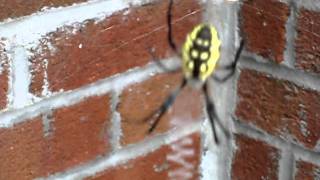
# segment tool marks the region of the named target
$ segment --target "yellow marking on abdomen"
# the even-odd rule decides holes
[[[193,74],[194,70],[194,62],[192,68],[188,66],[188,61],[205,61],[204,68],[201,64],[198,70],[199,74],[198,77],[192,77],[204,81],[212,74],[215,68],[220,56],[219,48],[221,43],[218,37],[218,33],[214,27],[210,25],[200,24],[195,27],[187,36],[182,49],[183,71],[186,78],[190,78]],[[204,28],[208,28],[210,32],[211,39],[206,39],[198,38],[202,30],[203,33]],[[200,53],[200,50],[195,48],[196,45],[202,49],[206,49]],[[191,48],[192,52],[189,54]],[[195,52],[192,51],[195,50]]]

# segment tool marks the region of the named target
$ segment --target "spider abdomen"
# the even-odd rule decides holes
[[[212,25],[201,24],[197,26],[188,34],[182,50],[183,62],[183,71],[186,78],[188,79],[192,78],[193,79],[204,81],[212,74],[214,70],[220,55],[219,48],[221,43],[218,37],[217,31]]]

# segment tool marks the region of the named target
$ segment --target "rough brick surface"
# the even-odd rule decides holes
[[[185,137],[169,145],[164,146],[142,157],[138,157],[135,159],[129,161],[123,165],[108,169],[105,171],[95,176],[87,179],[93,180],[118,179],[128,179],[129,176],[131,180],[153,179],[151,180],[176,179],[191,179],[193,180],[200,179],[199,167],[200,163],[201,153],[200,135],[198,133]]]
[[[305,9],[301,9],[298,16],[297,23],[297,35],[295,51],[296,51],[296,67],[304,70],[310,72],[316,73],[320,73],[320,33],[319,35],[320,29],[320,12],[313,12]]]
[[[246,42],[246,46],[247,50],[251,51],[266,58],[268,58],[274,61],[279,63],[284,60],[284,53],[286,42],[286,38],[285,36],[286,32],[285,25],[289,15],[289,9],[287,5],[276,0],[245,0],[242,6],[241,13],[241,26],[242,34]]]
[[[5,54],[5,50],[3,48],[3,43],[2,45],[0,41],[0,111],[6,107],[7,106],[8,98],[7,100],[9,79],[8,72],[8,60]]]
[[[110,125],[110,110],[109,95],[104,95],[106,96],[92,97],[72,106],[59,109],[53,112],[49,132],[47,136],[48,141],[47,144],[49,148],[45,150],[46,154],[51,154],[47,158],[46,170],[50,172],[57,172],[73,166],[81,164],[83,162],[94,159],[96,156],[104,154],[110,151],[108,132]]]
[[[295,180],[315,180],[320,179],[320,166],[318,166],[314,164],[303,161],[299,161],[297,162],[296,163],[296,169],[295,176]]]
[[[235,153],[234,160],[232,166],[232,180],[237,180],[260,179],[278,180],[279,160],[279,152],[276,148],[272,147],[265,143],[257,140],[246,137],[242,135],[237,135],[236,138],[237,149]]]
[[[0,173],[0,179],[32,179],[43,173],[41,168],[41,164],[49,155],[41,151],[45,148],[44,138],[43,137],[42,123],[40,118],[37,118],[28,122],[17,125],[15,127],[8,129],[0,129]]]
[[[44,75],[47,71],[49,87],[50,91],[58,91],[62,89],[68,90],[76,88],[109,76],[114,74],[123,72],[133,67],[145,65],[152,57],[147,49],[154,47],[156,51],[155,55],[161,58],[170,55],[167,39],[166,23],[167,1],[157,1],[141,7],[135,7],[114,14],[101,21],[97,22],[89,20],[82,24],[75,26],[78,28],[67,27],[61,28],[55,32],[50,33],[47,38],[42,40],[42,46],[35,50],[42,53],[37,53],[32,61],[33,72],[31,88],[31,91],[40,96],[44,82]],[[180,46],[184,38],[186,33],[190,31],[193,26],[200,21],[201,15],[199,11],[199,2],[195,0],[177,0],[175,6],[173,13],[175,22],[174,29],[174,38]],[[49,62],[46,70],[45,61]],[[198,13],[191,13],[196,11]]]
[[[45,115],[16,125],[12,128],[4,129],[0,129],[0,179],[32,179],[38,177],[48,176],[51,173],[58,172],[94,159],[98,156],[109,152],[110,148],[107,136],[108,125],[110,114],[108,96],[102,96],[89,98],[78,104],[53,111],[50,115]]]
[[[320,92],[306,89],[284,80],[280,80],[273,78],[266,74],[259,73],[251,70],[242,70],[238,84],[238,102],[236,111],[236,115],[243,121],[251,123],[265,131],[274,135],[283,137],[289,140],[293,139],[295,143],[297,141],[302,144],[311,149],[315,147],[320,137],[320,119]]]
[[[86,0],[34,0],[22,1],[4,0],[0,0],[0,10],[1,8],[0,15],[0,21],[9,18],[16,18],[22,16],[28,15],[34,13],[38,11],[41,11],[42,8],[49,7],[55,7],[72,5],[74,3],[88,1]]]
[[[121,123],[123,134],[121,141],[122,144],[127,144],[134,143],[145,138],[148,134],[148,130],[152,121],[147,117],[151,117],[154,113],[161,105],[173,90],[177,88],[181,84],[182,78],[181,72],[174,74],[162,74],[154,77],[141,83],[133,85],[127,88],[120,97],[121,99],[118,109],[121,115],[122,120]],[[202,115],[202,97],[199,92],[189,87],[186,87],[177,98],[171,110],[162,117],[159,124],[155,130],[156,133],[165,131],[173,127],[180,127],[189,123],[199,121]]]

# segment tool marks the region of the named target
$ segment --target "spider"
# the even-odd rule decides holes
[[[147,133],[153,132],[162,117],[171,106],[175,100],[177,96],[186,85],[190,85],[194,87],[200,87],[204,94],[206,105],[206,110],[209,117],[215,143],[218,144],[219,140],[216,133],[215,124],[216,121],[227,138],[230,136],[228,131],[225,129],[217,115],[214,103],[209,97],[209,91],[207,82],[209,77],[221,83],[227,81],[235,72],[237,63],[245,42],[241,39],[240,45],[237,51],[233,62],[230,64],[221,68],[229,70],[228,74],[221,78],[213,74],[216,68],[217,63],[220,57],[220,52],[219,48],[221,43],[218,37],[218,34],[214,26],[207,24],[200,24],[194,27],[192,31],[187,36],[182,48],[182,53],[179,53],[176,44],[173,39],[172,26],[172,14],[173,0],[169,0],[167,15],[168,36],[168,42],[171,48],[182,60],[182,71],[184,76],[179,87],[170,94],[163,103],[147,120],[151,119],[155,119],[152,123]],[[166,72],[170,72],[170,70],[163,65],[160,61],[155,61],[158,66]],[[153,61],[155,59],[154,55],[150,52],[153,57]]]

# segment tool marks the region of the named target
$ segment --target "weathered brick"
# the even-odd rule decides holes
[[[110,108],[109,95],[92,97],[74,105],[53,111],[51,123],[50,122],[51,129],[47,139],[47,149],[43,150],[43,152],[49,155],[46,159],[46,164],[43,165],[47,172],[55,172],[63,170],[70,167],[78,165],[86,161],[94,159],[96,156],[108,153],[110,148],[108,136],[109,124],[111,116]]]
[[[7,74],[9,73],[8,68],[8,60],[6,55],[5,54],[5,48],[4,50],[3,45],[0,41],[0,111],[5,108],[6,108],[8,100],[7,98],[8,96],[9,75]]]
[[[42,151],[45,147],[41,118],[36,118],[33,120],[29,120],[28,122],[19,124],[14,126],[13,128],[5,129],[4,128],[0,129],[0,173],[0,179],[33,179],[39,175],[43,173],[41,165],[50,154],[46,154]]]
[[[267,74],[259,73],[254,70],[242,70],[238,84],[238,102],[236,111],[236,115],[243,121],[253,124],[265,131],[274,135],[283,137],[290,141],[298,142],[311,149],[315,147],[320,137],[320,120],[319,122],[320,114],[320,92],[319,92],[298,86],[288,81],[276,79]]]
[[[244,0],[241,10],[241,29],[243,33],[243,36],[246,42],[246,49],[248,50],[278,63],[282,62],[284,59],[284,53],[286,42],[286,30],[285,25],[288,18],[290,12],[289,8],[286,4],[276,0]]]
[[[253,139],[247,137],[242,135],[236,135],[236,140],[237,148],[232,166],[232,179],[235,180],[261,179],[265,179],[274,180],[278,179],[279,161],[279,151],[275,148],[263,142]]]
[[[296,164],[295,180],[315,180],[320,179],[320,166],[318,166],[314,164],[303,161],[297,161]]]
[[[152,180],[175,179],[200,179],[200,175],[199,170],[201,154],[201,141],[200,136],[197,132],[195,134],[185,137],[169,145],[164,146],[144,156],[135,158],[135,159],[129,161],[122,165],[108,169],[103,172],[98,174],[94,177],[88,178],[88,180],[121,179],[127,179],[129,176],[131,180],[152,179]]]
[[[8,18],[15,18],[23,16],[29,15],[38,11],[41,11],[42,8],[51,7],[68,6],[74,4],[72,3],[84,2],[88,0],[36,0],[20,1],[4,0],[0,0],[0,10],[1,8],[0,15],[0,21],[1,21]]]
[[[181,72],[174,74],[161,74],[143,82],[128,87],[121,95],[121,100],[119,104],[118,109],[121,115],[121,123],[123,135],[121,141],[122,145],[133,143],[142,140],[148,135],[148,131],[151,122],[148,118],[157,110],[173,90],[177,88],[181,84],[182,78]],[[162,117],[159,124],[155,130],[156,133],[163,132],[173,127],[178,127],[195,121],[199,121],[202,115],[202,98],[199,92],[189,87],[185,88],[177,98],[171,110]]]
[[[33,179],[37,177],[43,177],[56,172],[62,171],[94,159],[98,156],[110,152],[110,147],[107,135],[108,125],[110,116],[109,103],[109,96],[101,96],[89,98],[75,105],[55,110],[53,110],[51,115],[42,115],[32,120],[17,124],[12,128],[4,128],[0,129],[0,179]],[[43,119],[46,116],[47,122]]]
[[[40,96],[44,82],[44,73],[46,70],[48,76],[49,90],[54,91],[59,91],[60,89],[69,90],[91,83],[114,74],[123,72],[131,68],[144,65],[149,62],[152,57],[147,49],[154,47],[156,51],[155,55],[161,58],[173,54],[169,49],[167,38],[166,14],[167,10],[167,1],[157,1],[141,7],[133,7],[127,10],[120,11],[101,21],[97,22],[93,20],[89,20],[80,25],[75,30],[71,27],[65,27],[61,28],[55,32],[48,34],[47,38],[43,39],[40,47],[34,51],[38,52],[32,60],[33,71],[31,89],[36,94]],[[174,38],[180,46],[186,34],[194,25],[200,21],[201,16],[199,2],[195,0],[178,0],[173,11],[174,17]],[[44,61],[48,61],[47,69],[45,69]],[[198,13],[191,13],[196,11]]]
[[[296,66],[299,70],[300,69],[307,71],[307,72],[320,73],[320,38],[319,34],[320,30],[320,13],[311,11],[304,9],[300,9],[297,20],[297,37],[295,42]]]

